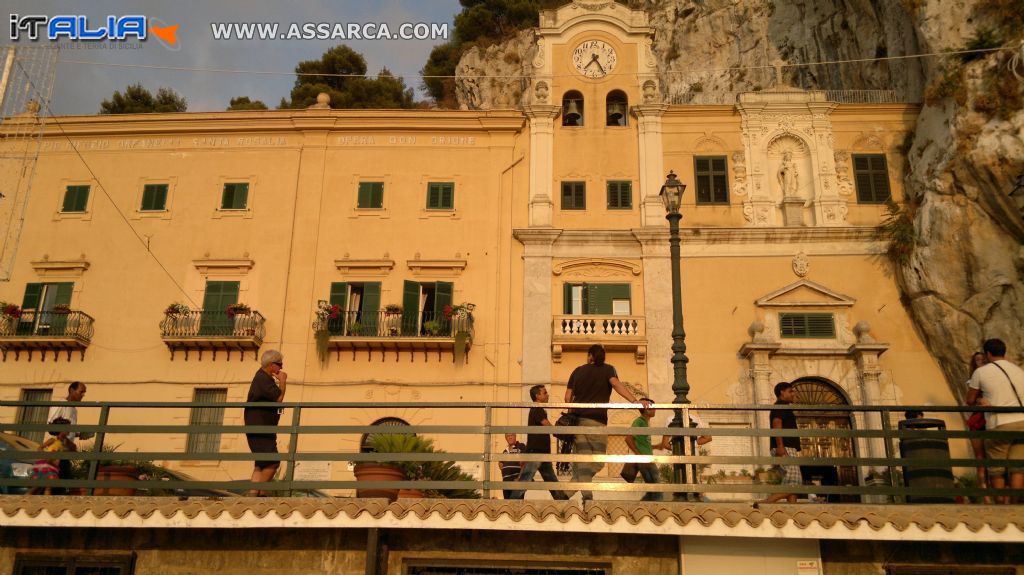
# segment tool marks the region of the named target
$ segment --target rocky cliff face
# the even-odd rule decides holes
[[[654,48],[659,63],[664,98],[676,102],[709,102],[741,92],[774,86],[779,62],[785,83],[803,88],[895,90],[900,101],[925,101],[910,149],[905,180],[916,239],[910,258],[894,270],[920,335],[939,362],[954,393],[962,397],[968,358],[985,337],[1000,337],[1009,344],[1011,360],[1024,359],[1024,189],[1011,196],[1015,178],[1024,171],[1024,81],[1011,72],[1024,75],[1024,28],[1017,21],[1024,12],[1023,0],[647,0],[640,3],[656,29]],[[491,76],[515,75],[529,70],[522,65],[531,57],[528,32],[511,42],[483,53],[471,50],[460,63],[459,72],[480,70]],[[984,30],[994,30],[1002,45],[1017,46],[1016,52],[994,52],[965,63],[956,58],[897,58],[908,55],[963,49],[968,40]],[[525,87],[517,85],[503,88],[492,82],[487,89],[462,89],[458,97],[465,108],[488,108],[516,102]],[[795,66],[800,63],[885,58],[892,60]]]

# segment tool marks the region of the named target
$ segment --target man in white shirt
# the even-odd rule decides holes
[[[968,405],[1022,408],[1021,413],[986,413],[986,427],[990,430],[1024,432],[1024,370],[1005,359],[1006,345],[1001,339],[990,339],[984,342],[983,348],[989,363],[977,369],[968,383],[969,389],[966,401]],[[1011,489],[1024,489],[1024,439],[1003,440],[985,440],[986,451],[988,459],[1012,460],[1009,465],[1009,484]],[[1004,473],[1008,470],[1003,467],[990,467],[988,471],[992,488],[1001,489],[1007,487]],[[1002,498],[1002,503],[1010,503],[1009,498]]]
[[[67,420],[72,425],[77,425],[77,408],[72,405],[56,405],[50,407],[47,419],[47,423],[52,423],[55,419],[62,418]],[[68,394],[65,401],[70,402],[78,402],[82,401],[86,393],[86,384],[77,381],[71,383],[68,388]],[[83,433],[73,432],[68,435],[70,440],[75,441],[79,439],[89,439],[94,435],[90,433]]]

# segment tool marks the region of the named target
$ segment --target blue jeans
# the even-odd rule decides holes
[[[645,484],[656,484],[660,483],[660,474],[657,465],[653,463],[639,464],[639,474],[643,477]],[[661,501],[663,493],[657,492],[647,492],[641,499],[641,501]]]
[[[559,481],[551,462],[530,461],[525,463],[517,481],[533,481],[536,473],[539,470],[545,482],[557,482]],[[520,490],[516,491],[510,491],[506,499],[524,499],[525,495],[525,490]],[[557,490],[551,490],[550,492],[554,500],[565,500],[569,498],[564,492]]]

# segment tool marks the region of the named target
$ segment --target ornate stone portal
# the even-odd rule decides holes
[[[848,163],[843,165],[842,180],[837,179],[837,158],[829,115],[836,105],[827,101],[822,92],[808,92],[790,88],[771,91],[741,94],[738,108],[742,116],[741,125],[745,151],[742,157],[733,156],[737,182],[742,188],[744,218],[750,226],[845,226],[849,188]],[[743,166],[736,160],[746,160]]]

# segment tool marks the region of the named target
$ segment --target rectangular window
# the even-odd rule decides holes
[[[49,408],[46,406],[20,406],[17,411],[16,420],[18,424],[43,424],[47,423]],[[20,401],[48,401],[52,399],[53,390],[45,389],[21,389]],[[41,444],[45,439],[45,432],[41,431],[22,431],[17,434]]]
[[[607,191],[608,209],[632,209],[632,194],[630,181],[609,181],[607,184]]]
[[[86,555],[73,557],[37,554],[26,554],[18,553],[15,558],[13,575],[132,575],[134,568],[134,554],[124,555],[100,555],[92,556]]]
[[[441,209],[450,210],[454,208],[454,183],[450,182],[432,182],[428,184],[427,201],[427,209]]]
[[[90,189],[90,185],[74,185],[67,186],[62,207],[62,212],[67,213],[76,213],[85,212],[87,207]]]
[[[727,161],[726,156],[708,156],[706,157],[695,157],[695,176],[697,187],[696,204],[728,204]]]
[[[166,205],[168,189],[168,184],[146,184],[144,187],[142,201],[140,211],[162,211],[166,209]]]
[[[829,313],[781,313],[780,318],[780,333],[783,338],[835,338],[834,316]]]
[[[201,432],[203,433],[188,433],[186,451],[192,453],[215,453],[220,451],[221,439],[221,433]],[[193,407],[190,416],[190,426],[213,425],[222,425],[224,420],[224,407]],[[227,388],[218,388],[216,389],[195,389],[194,396],[194,402],[226,402]]]
[[[579,181],[561,182],[561,209],[566,210],[586,210],[586,195],[585,182]]]
[[[59,283],[27,283],[22,302],[23,313],[17,324],[16,333],[20,335],[44,335],[63,336],[69,324],[69,314],[53,310],[59,306],[67,309],[71,304],[74,288],[74,282],[61,282]]]
[[[852,155],[853,160],[857,193],[858,203],[884,203],[889,200],[891,196],[888,177],[886,157],[880,153],[873,155]]]
[[[221,210],[243,210],[247,208],[247,199],[249,188],[249,183],[224,183],[221,206]]]
[[[381,209],[383,205],[384,182],[360,182],[358,190],[357,205],[357,209]]]

